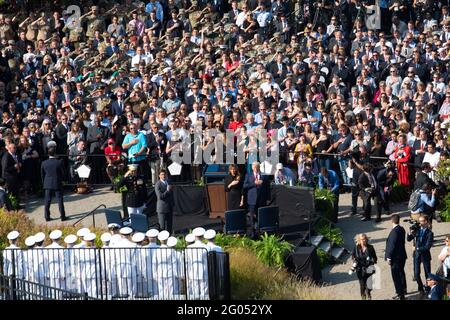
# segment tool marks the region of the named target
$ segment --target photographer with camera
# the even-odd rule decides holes
[[[432,189],[432,186],[428,183],[426,183],[417,191],[420,195],[417,200],[417,204],[411,209],[411,215],[416,215],[418,214],[427,216],[431,228],[432,222],[432,218],[435,210],[437,189]]]
[[[364,300],[368,299],[369,301],[371,298],[371,286],[367,284],[369,279],[375,272],[374,266],[377,262],[377,258],[375,250],[373,246],[368,243],[368,238],[366,234],[362,233],[357,235],[356,240],[356,244],[353,250],[352,254],[353,264],[349,274],[351,274],[356,271],[360,286],[361,298]]]
[[[421,214],[418,220],[418,224],[416,223],[411,226],[407,236],[407,242],[413,241],[413,255],[414,277],[418,285],[418,290],[421,298],[425,298],[425,290],[421,278],[420,265],[423,264],[424,269],[425,277],[428,277],[431,272],[431,256],[430,251],[433,241],[433,232],[429,229],[428,220],[428,216]]]
[[[131,164],[127,166],[129,169],[119,183],[119,188],[123,186],[127,187],[125,203],[127,207],[128,214],[134,213],[139,214],[143,214],[144,207],[147,196],[147,189],[144,180],[144,176],[138,173],[138,164]]]

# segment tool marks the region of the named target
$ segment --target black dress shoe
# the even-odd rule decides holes
[[[377,223],[381,222],[383,220],[380,218],[376,218],[375,221]]]
[[[52,221],[51,220],[51,218],[45,218],[46,222]]]
[[[406,300],[405,296],[403,295],[398,295],[394,297],[393,296],[393,300]]]
[[[360,220],[362,221],[370,221],[371,219],[369,217],[365,217]]]
[[[65,221],[69,219],[66,217],[61,217],[61,221]]]

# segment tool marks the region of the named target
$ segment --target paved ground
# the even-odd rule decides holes
[[[340,199],[340,217],[338,225],[343,231],[346,247],[352,250],[355,234],[363,232],[367,234],[375,248],[379,259],[378,267],[379,287],[372,292],[373,299],[390,299],[395,294],[389,267],[383,259],[384,255],[385,241],[390,230],[391,226],[388,216],[383,216],[382,223],[368,222],[361,222],[359,216],[349,216],[351,199],[350,194],[343,194]],[[115,193],[106,188],[101,188],[87,195],[69,194],[65,195],[65,202],[66,214],[69,219],[65,224],[73,224],[85,214],[101,204],[105,204],[108,208],[121,210],[121,199],[120,194]],[[349,258],[346,263],[328,267],[322,270],[323,280],[330,284],[325,290],[333,292],[339,299],[360,299],[359,292],[359,287],[356,275],[347,275],[352,263]],[[432,249],[432,271],[436,270],[438,264],[437,257],[443,245],[444,236],[450,232],[450,223],[434,223],[433,228],[436,241]],[[26,205],[25,210],[36,223],[45,223],[43,210],[43,199],[31,199]],[[417,285],[412,280],[412,262],[410,246],[408,243],[407,249],[409,257],[406,264],[406,273],[408,284],[408,298],[415,299],[417,295]],[[402,220],[408,216],[406,210],[406,203],[392,206],[392,211],[401,213],[402,219],[401,225],[408,229],[408,224]],[[53,220],[49,224],[61,224],[57,204],[53,202],[51,209]],[[100,213],[95,218],[97,227],[107,227],[104,215]],[[92,225],[92,218],[88,218],[77,224],[88,227]],[[175,218],[175,223],[181,225],[188,225],[189,221],[185,221],[181,218]]]
[[[376,223],[373,221],[364,222],[360,221],[361,216],[350,216],[349,211],[350,210],[351,198],[350,194],[341,195],[340,202],[341,207],[340,212],[340,218],[337,226],[343,230],[345,245],[348,249],[352,249],[355,235],[363,232],[367,234],[372,245],[374,245],[378,259],[378,288],[373,289],[372,296],[373,299],[391,299],[395,293],[389,266],[384,260],[384,256],[385,242],[391,228],[391,224],[388,216],[384,215],[382,223]],[[322,271],[323,279],[330,284],[329,289],[340,299],[360,299],[359,288],[359,284],[355,274],[351,275],[348,274],[352,264],[352,260],[348,259],[346,263],[327,267]],[[450,223],[436,223],[434,220],[433,227],[435,242],[431,251],[432,257],[431,269],[434,273],[438,266],[438,261],[437,257],[441,250],[444,243],[445,235],[450,233]],[[416,299],[418,295],[417,292],[417,283],[412,281],[412,243],[407,243],[407,250],[408,258],[405,269],[407,281],[408,299]],[[392,205],[391,209],[395,212],[401,214],[401,224],[407,231],[410,225],[402,220],[409,217],[407,210],[407,203]],[[359,205],[362,206],[361,200]]]

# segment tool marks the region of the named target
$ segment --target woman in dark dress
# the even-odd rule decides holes
[[[236,210],[243,206],[243,179],[239,172],[237,165],[231,164],[229,167],[229,174],[225,178],[224,187],[227,194],[227,210]]]
[[[356,245],[353,250],[352,254],[353,262],[352,271],[356,271],[357,276],[359,280],[361,296],[363,300],[367,299],[371,300],[371,291],[372,286],[367,284],[369,279],[375,272],[374,266],[377,262],[377,258],[375,250],[373,246],[368,243],[368,237],[363,233],[357,235],[356,241]]]

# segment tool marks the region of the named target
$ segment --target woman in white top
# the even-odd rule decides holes
[[[396,68],[392,67],[390,69],[390,74],[387,78],[386,81],[386,85],[392,88],[392,94],[396,96],[398,96],[399,93],[401,88],[402,79],[398,73],[398,71]]]
[[[441,263],[442,261],[443,271],[444,277],[448,279],[450,278],[450,235],[447,235],[445,240],[445,244],[444,248],[441,251],[438,257]]]

